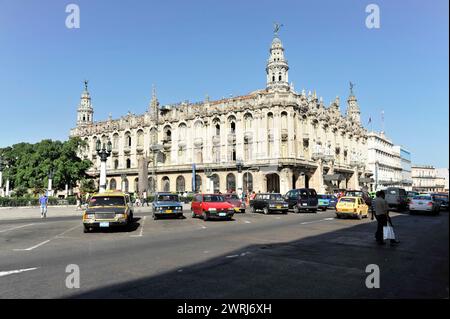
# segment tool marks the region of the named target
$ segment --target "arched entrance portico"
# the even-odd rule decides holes
[[[271,192],[278,193],[280,192],[280,179],[279,175],[275,173],[270,173],[272,174],[267,174],[266,177],[267,192]]]

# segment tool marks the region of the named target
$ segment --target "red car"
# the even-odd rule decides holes
[[[196,194],[193,199],[191,205],[192,217],[202,217],[204,221],[215,218],[229,220],[231,220],[233,216],[235,211],[233,205],[227,202],[224,196],[219,194]]]
[[[226,201],[233,205],[234,208],[236,212],[238,212],[245,213],[246,205],[239,197],[237,194],[233,193],[229,193],[224,195]]]

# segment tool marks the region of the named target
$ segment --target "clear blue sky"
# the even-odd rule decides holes
[[[273,21],[285,24],[280,33],[290,68],[289,76],[297,91],[316,89],[327,105],[339,94],[343,110],[350,80],[356,83],[355,90],[361,109],[363,122],[373,117],[373,129],[381,130],[381,111],[385,110],[385,132],[394,142],[406,146],[412,153],[413,163],[426,163],[441,167],[449,166],[449,79],[448,0],[418,1],[380,1],[376,0],[308,1],[243,0],[141,1],[82,0],[49,1],[0,0],[0,147],[23,141],[34,142],[47,138],[65,140],[76,119],[76,109],[82,89],[82,80],[89,79],[96,120],[106,119],[109,112],[116,118],[129,111],[140,114],[145,111],[150,100],[152,83],[156,85],[160,102],[164,104],[187,100],[200,101],[208,94],[212,99],[243,94],[265,87],[265,65],[272,36]],[[81,28],[69,30],[65,26],[66,15],[65,8],[68,3],[78,3],[81,13]],[[365,6],[370,3],[379,4],[381,12],[381,29],[367,29]]]

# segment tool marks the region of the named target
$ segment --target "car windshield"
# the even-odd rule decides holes
[[[236,194],[232,194],[230,195],[226,195],[226,199],[231,200],[239,200],[239,198]]]
[[[432,199],[431,196],[417,196],[413,197],[413,200],[430,200]]]
[[[91,198],[89,203],[89,207],[110,206],[124,206],[125,204],[124,197],[120,196],[96,196]]]
[[[301,190],[299,194],[302,199],[307,199],[308,197],[308,192],[305,190]]]
[[[353,198],[341,198],[339,202],[342,203],[354,203],[355,201],[355,199]]]
[[[172,194],[166,194],[162,195],[158,195],[157,200],[160,201],[177,201],[179,200],[178,195]]]
[[[279,201],[284,200],[281,194],[271,194],[270,196],[270,200],[277,201]]]
[[[203,200],[205,202],[225,202],[225,200],[224,196],[218,195],[204,195]]]
[[[317,195],[318,199],[328,199],[330,198],[326,195],[319,195],[321,194]]]
[[[446,195],[437,194],[433,196],[435,197],[435,198],[440,200],[444,200],[448,201],[448,196]]]
[[[358,197],[363,195],[364,194],[360,191],[348,191],[350,192],[346,192],[347,197],[348,196],[351,196]]]

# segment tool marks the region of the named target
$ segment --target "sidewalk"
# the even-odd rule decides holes
[[[0,207],[0,220],[32,219],[33,218],[40,219],[40,210],[39,206],[29,206],[25,207]],[[83,210],[77,210],[76,205],[68,205],[64,206],[48,206],[47,218],[56,217],[81,216]]]

